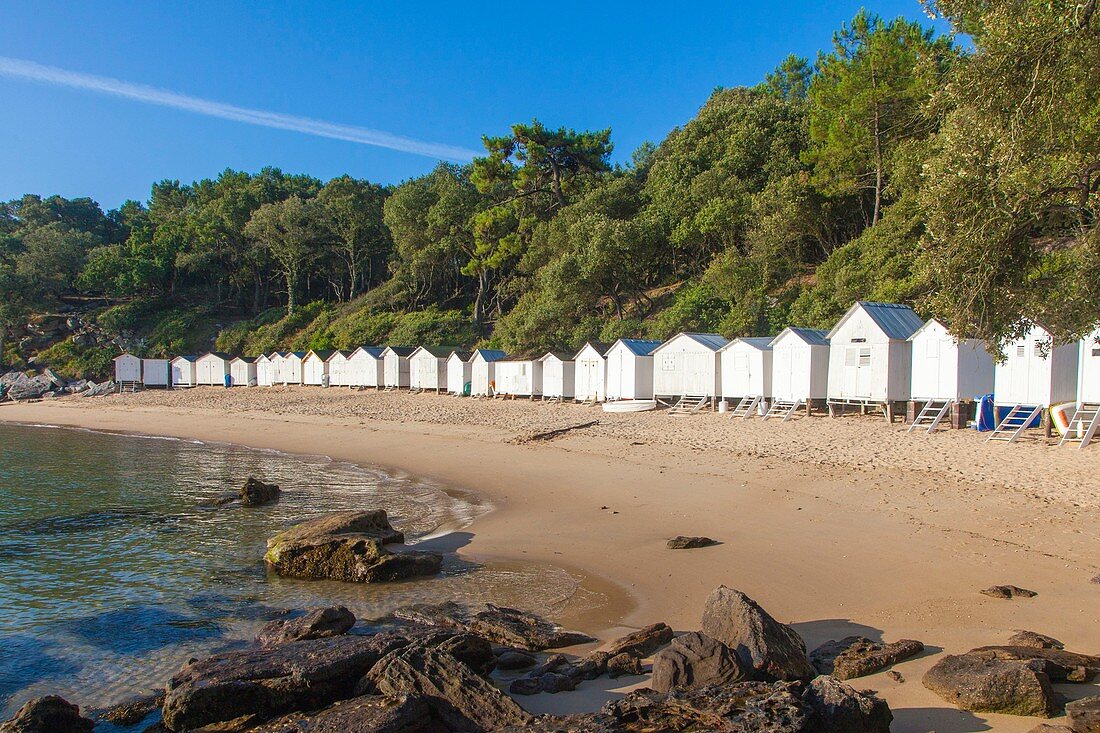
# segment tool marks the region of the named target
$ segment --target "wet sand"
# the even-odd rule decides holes
[[[246,446],[316,454],[399,470],[486,498],[496,509],[467,529],[474,537],[460,552],[475,561],[546,563],[582,575],[582,590],[557,619],[608,640],[626,629],[664,620],[678,630],[697,630],[706,594],[721,583],[746,591],[780,620],[793,623],[810,646],[851,633],[889,640],[914,637],[929,646],[928,654],[895,667],[906,679],[902,684],[881,673],[853,681],[857,687],[878,690],[895,711],[894,731],[1029,731],[1039,720],[959,712],[922,687],[919,679],[941,654],[1004,641],[1018,628],[1057,636],[1075,651],[1100,652],[1100,586],[1089,581],[1100,572],[1100,446],[1080,452],[1038,439],[1015,445],[989,444],[970,430],[908,436],[903,426],[872,418],[808,418],[781,425],[712,414],[675,418],[659,413],[611,415],[580,406],[309,388],[201,389],[0,406],[0,419],[233,442]],[[577,709],[597,705],[602,691],[591,689],[526,701],[534,709]],[[1001,601],[977,593],[994,584],[1016,584],[1039,592],[1033,600]],[[678,534],[709,535],[723,544],[701,550],[668,551],[664,540]],[[599,424],[542,442],[531,435],[593,421]],[[1060,687],[1073,698],[1100,692],[1095,685]]]

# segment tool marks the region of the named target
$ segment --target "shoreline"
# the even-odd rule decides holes
[[[583,575],[586,585],[606,583],[623,595],[588,613],[561,613],[555,620],[608,640],[622,630],[664,620],[679,632],[697,628],[704,597],[720,583],[746,591],[782,621],[792,621],[811,649],[825,640],[855,633],[889,640],[919,638],[935,651],[898,666],[907,681],[899,684],[882,673],[859,679],[857,686],[877,689],[896,713],[895,731],[972,731],[979,717],[988,730],[1028,731],[1037,719],[961,713],[922,687],[919,678],[940,654],[1001,642],[1017,627],[1055,635],[1076,651],[1095,652],[1100,646],[1100,587],[1088,582],[1098,571],[1097,510],[1085,502],[1059,502],[1022,488],[1005,490],[937,475],[909,475],[890,465],[870,465],[859,469],[708,450],[649,438],[567,435],[550,442],[524,442],[525,431],[491,419],[481,425],[371,419],[329,409],[342,398],[304,389],[293,395],[296,413],[263,407],[259,389],[253,409],[239,410],[240,396],[209,390],[184,398],[170,393],[2,406],[0,420],[164,435],[316,455],[397,471],[485,498],[494,508],[467,527],[473,536],[462,556],[496,562],[543,562]],[[551,411],[530,405],[492,406],[469,403],[470,410],[505,410],[559,421],[593,415],[578,406]],[[664,540],[677,534],[706,534],[724,543],[711,549],[672,552],[664,549]],[[1041,595],[1029,601],[996,601],[976,591],[1003,582],[1035,589]],[[367,394],[356,400],[431,409],[447,397]],[[701,435],[724,426],[711,415],[676,421],[675,432]],[[636,423],[669,434],[670,417],[657,415]],[[865,422],[868,432],[889,430],[884,424]],[[824,450],[810,442],[805,451]]]

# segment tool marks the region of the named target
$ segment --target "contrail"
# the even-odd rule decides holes
[[[0,76],[76,88],[182,110],[213,117],[380,147],[419,155],[456,161],[467,161],[478,155],[475,151],[456,146],[417,140],[377,130],[232,105],[111,78],[71,71],[24,60],[0,56]]]

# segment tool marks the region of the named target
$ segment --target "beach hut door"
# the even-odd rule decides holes
[[[860,398],[870,397],[871,382],[872,378],[871,369],[871,348],[864,346],[851,346],[846,349],[845,358],[845,371],[846,391],[849,396]]]
[[[775,377],[774,393],[776,397],[794,398],[792,349],[780,348],[773,351],[773,369]]]

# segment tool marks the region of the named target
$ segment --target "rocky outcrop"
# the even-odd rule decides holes
[[[812,719],[823,733],[887,733],[890,729],[892,715],[886,702],[870,694],[859,692],[831,676],[819,676],[812,681],[803,696],[803,702],[810,710]]]
[[[1008,645],[1046,649],[1064,649],[1064,644],[1060,641],[1052,637],[1032,631],[1024,630],[1017,630],[1008,640]]]
[[[890,643],[875,642],[864,637],[850,636],[838,641],[831,640],[815,649],[809,657],[812,664],[822,675],[831,675],[840,680],[847,680],[868,675],[886,668],[896,663],[920,654],[924,649],[924,645],[918,641],[905,639]]]
[[[384,545],[403,543],[404,535],[391,527],[384,509],[364,512],[343,512],[331,514],[296,525],[269,540],[265,561],[279,574],[284,576],[317,579],[324,578],[352,582],[383,582],[439,573],[442,557],[439,553],[408,551],[397,553],[390,551]]]
[[[346,607],[340,606],[312,609],[302,616],[290,619],[269,622],[259,632],[257,640],[261,645],[268,646],[290,642],[325,638],[343,635],[355,624],[356,618]]]
[[[735,652],[744,667],[753,669],[758,677],[769,680],[810,680],[818,674],[807,658],[805,643],[792,628],[775,620],[758,604],[742,592],[721,585],[707,598],[703,617],[702,632],[727,646]]]
[[[70,703],[58,696],[51,695],[33,699],[24,704],[10,720],[0,724],[0,733],[86,733],[93,730],[95,722],[81,716],[78,706]]]
[[[1034,591],[1011,585],[997,585],[980,591],[984,595],[995,598],[1002,599],[1031,598],[1039,595]]]
[[[563,647],[596,641],[591,637],[577,632],[565,631],[553,623],[534,614],[488,603],[476,611],[453,601],[440,604],[422,604],[400,608],[392,613],[395,618],[409,623],[468,631],[493,642],[529,651],[538,651]]]
[[[496,665],[497,669],[509,671],[525,669],[535,666],[538,660],[532,655],[518,650],[510,649],[506,649],[497,654]]]
[[[338,702],[319,711],[308,713],[296,713],[278,718],[253,729],[253,733],[348,733],[354,731],[377,733],[427,733],[437,729],[432,727],[431,709],[423,698],[408,695],[382,696],[369,695]]]
[[[673,631],[666,623],[656,623],[629,634],[614,641],[605,651],[611,658],[620,654],[626,654],[633,657],[642,658],[650,656],[660,648],[673,640]]]
[[[1039,665],[1027,662],[1002,659],[992,652],[973,651],[962,655],[948,655],[935,664],[924,676],[923,685],[944,699],[964,710],[1028,716],[1051,717],[1058,708],[1057,696],[1052,687],[1050,678]]]
[[[434,649],[411,648],[392,652],[375,665],[366,675],[361,686],[385,695],[409,694],[424,699],[445,730],[475,732],[490,731],[510,725],[523,726],[532,717],[495,687],[448,654]]]
[[[675,638],[669,647],[660,651],[654,658],[650,686],[659,692],[667,692],[675,688],[691,689],[716,685],[726,685],[746,680],[751,676],[753,670],[744,668],[735,652],[724,644],[700,632],[693,632]]]
[[[708,537],[700,536],[677,536],[668,540],[666,544],[667,548],[672,550],[693,549],[702,548],[717,545],[717,541]]]
[[[240,490],[239,494],[241,505],[245,507],[261,506],[278,502],[281,493],[279,485],[269,484],[250,476]]]
[[[163,709],[164,724],[169,730],[180,731],[247,717],[259,722],[294,711],[319,709],[336,701],[352,697],[359,681],[379,660],[392,651],[412,645],[432,646],[452,638],[455,634],[443,631],[398,630],[369,636],[340,636],[324,639],[300,641],[223,653],[188,663],[168,683]]]
[[[974,649],[971,654],[991,655],[999,660],[1030,662],[1043,671],[1052,681],[1077,683],[1088,682],[1100,673],[1100,656],[1087,655],[1056,648],[1041,648],[1021,646],[987,646]]]
[[[1100,733],[1100,696],[1092,696],[1067,703],[1065,707],[1066,719],[1070,729],[1074,733]]]

